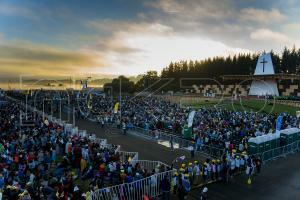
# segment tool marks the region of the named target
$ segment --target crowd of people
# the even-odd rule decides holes
[[[130,183],[163,172],[165,168],[146,169],[138,163],[133,164],[127,159],[122,161],[114,146],[108,147],[102,145],[89,137],[84,137],[71,134],[62,126],[38,115],[34,112],[25,110],[21,105],[16,104],[5,98],[6,104],[0,109],[0,189],[5,197],[12,199],[27,199],[34,198],[57,199],[89,199],[95,190],[124,183]],[[250,178],[254,171],[260,172],[261,160],[247,155],[247,138],[275,132],[275,128],[277,116],[260,113],[235,111],[219,108],[201,108],[195,111],[192,130],[194,134],[195,149],[200,150],[203,144],[208,145],[213,145],[222,149],[226,149],[227,154],[218,160],[211,160],[207,159],[205,163],[197,162],[183,164],[171,180],[165,178],[160,185],[164,198],[169,198],[171,191],[182,199],[187,195],[192,186],[201,183],[217,180],[229,181],[231,177],[240,172],[245,171]],[[183,108],[162,99],[151,97],[124,97],[121,102],[117,99],[94,95],[84,94],[79,95],[75,93],[69,97],[68,103],[62,106],[77,105],[76,114],[81,117],[87,117],[95,119],[104,127],[108,124],[115,124],[125,132],[127,128],[139,127],[149,131],[166,131],[180,135],[187,122],[191,108]],[[299,118],[284,113],[282,124],[282,128],[295,127],[299,122]],[[27,101],[35,106],[36,96],[32,95]],[[24,99],[24,94],[16,93],[14,97]],[[19,116],[27,119],[25,124],[20,123]],[[201,195],[205,197],[208,188],[204,188]],[[81,182],[90,187],[83,189]],[[50,95],[42,92],[43,98]],[[79,102],[78,99],[85,99]],[[118,108],[117,103],[121,103]]]
[[[210,182],[218,181],[229,182],[232,177],[238,174],[246,174],[246,180],[251,182],[251,178],[254,173],[259,174],[261,169],[262,163],[261,159],[259,157],[249,156],[244,151],[242,154],[238,154],[231,152],[219,159],[206,159],[204,163],[196,160],[193,162],[186,163],[180,161],[179,172],[175,173],[171,181],[171,186],[170,191],[172,191],[174,195],[177,195],[180,200],[183,200],[188,195],[190,191],[193,186],[204,185]],[[205,186],[199,195],[203,199],[207,199],[207,190],[208,190]]]
[[[67,95],[65,93],[57,94],[62,98],[71,100],[68,103],[64,101],[66,106],[71,105],[76,106],[76,113],[78,117],[92,118],[98,121],[103,128],[107,124],[115,124],[126,132],[126,129],[137,127],[152,132],[154,136],[157,132],[163,131],[181,136],[187,124],[189,113],[194,109],[190,108],[183,108],[178,105],[157,97],[143,97],[139,96],[131,97],[127,96],[123,97],[121,104],[119,98],[105,97],[105,95],[98,95],[91,93],[79,93],[74,92]],[[196,110],[192,127],[193,137],[188,139],[193,139],[199,148],[204,145],[211,145],[220,149],[236,149],[241,152],[247,150],[247,142],[250,137],[254,137],[270,133],[275,133],[276,129],[276,122],[278,115],[274,114],[268,114],[257,112],[236,111],[223,108],[200,108]],[[281,128],[298,127],[300,119],[287,113],[283,113],[283,119],[281,124]],[[38,92],[39,96],[55,99],[56,93]],[[33,101],[37,101],[36,95],[34,94],[29,96]],[[22,99],[25,99],[25,95],[23,95]]]
[[[125,123],[128,128],[137,127],[141,128],[145,130],[154,132],[159,131],[165,131],[177,135],[182,135],[183,131],[187,124],[189,113],[194,109],[190,108],[182,108],[177,104],[173,104],[160,98],[152,97],[124,97],[121,104],[121,114],[115,111],[115,104],[120,100],[111,98],[99,97],[94,97],[87,101],[91,104],[89,114],[94,117],[103,125],[111,123],[115,123],[120,127]],[[278,117],[276,114],[268,114],[257,112],[236,111],[223,108],[198,108],[195,113],[192,129],[193,135],[192,139],[199,145],[210,145],[222,149],[236,149],[241,152],[247,150],[247,143],[249,138],[271,133],[275,133],[276,129],[276,121]],[[283,117],[281,129],[299,126],[300,119],[296,117],[282,112]]]
[[[121,156],[114,145],[102,145],[96,140],[88,135],[86,136],[73,135],[62,126],[38,115],[35,111],[30,111],[10,100],[2,97],[0,109],[0,193],[4,199],[60,199],[64,200],[71,199],[90,199],[93,191],[110,186],[136,181],[160,172],[166,170],[163,166],[148,171],[138,163],[131,163],[129,156],[121,160]]]

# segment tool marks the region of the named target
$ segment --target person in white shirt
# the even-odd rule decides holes
[[[176,172],[173,177],[171,183],[174,196],[175,195],[176,195],[177,190],[178,186],[178,173]]]
[[[199,183],[200,177],[200,169],[197,161],[195,161],[195,164],[193,169],[194,179],[194,185],[197,185]]]
[[[210,162],[208,162],[207,166],[207,170],[208,174],[207,175],[208,180],[211,180],[212,171],[212,167]]]
[[[150,196],[155,196],[156,187],[157,183],[157,179],[155,174],[153,174],[150,179],[150,183],[151,189]]]
[[[245,170],[245,159],[243,155],[240,160],[240,168],[241,170]]]
[[[216,174],[217,170],[216,165],[216,161],[213,161],[211,167],[212,165],[212,179],[215,180],[216,178]]]
[[[235,158],[233,157],[231,157],[230,162],[230,176],[233,176],[234,175],[235,167],[236,167],[235,162]]]
[[[230,142],[228,141],[226,141],[225,144],[225,148],[228,149],[229,147]]]
[[[240,170],[240,160],[239,156],[236,156],[235,160],[235,164],[236,168],[235,166],[235,171],[238,173]]]
[[[243,143],[240,143],[239,146],[239,150],[240,152],[244,151],[244,147]]]

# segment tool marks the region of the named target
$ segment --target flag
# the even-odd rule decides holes
[[[276,131],[280,131],[281,129],[282,122],[283,118],[281,115],[279,115],[276,121]]]
[[[117,102],[114,107],[114,113],[117,113],[119,108],[119,102]]]
[[[88,104],[88,108],[91,109],[92,109],[92,93],[89,94]]]
[[[191,111],[189,114],[188,119],[188,127],[192,127],[194,115],[195,115],[195,111]]]

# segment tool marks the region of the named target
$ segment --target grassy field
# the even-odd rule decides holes
[[[279,104],[272,100],[267,100],[247,99],[232,101],[229,99],[200,99],[194,100],[196,99],[189,101],[183,101],[181,102],[181,106],[186,107],[191,107],[195,108],[206,107],[206,108],[211,107],[216,107],[214,106],[222,107],[226,108],[230,110],[243,111],[251,111],[255,112],[272,113],[280,113],[285,112],[290,114],[295,115],[297,110],[300,110],[300,108],[295,107],[287,105]]]

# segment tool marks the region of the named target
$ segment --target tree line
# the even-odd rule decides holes
[[[224,57],[216,57],[193,61],[182,60],[177,62],[172,62],[161,71],[161,75],[158,75],[158,71],[149,71],[145,74],[139,76],[142,77],[136,82],[131,81],[127,78],[123,76],[113,79],[111,83],[106,83],[104,86],[105,91],[113,91],[113,93],[119,92],[120,84],[121,79],[121,87],[123,92],[131,93],[143,91],[177,91],[182,89],[182,78],[185,79],[202,78],[207,81],[210,79],[216,80],[222,82],[222,75],[252,75],[254,72],[259,54],[255,53],[252,54],[248,53],[246,54],[240,54]],[[280,55],[271,51],[272,62],[273,62],[275,73],[296,74],[300,74],[300,49],[293,48],[289,49],[285,47]]]

